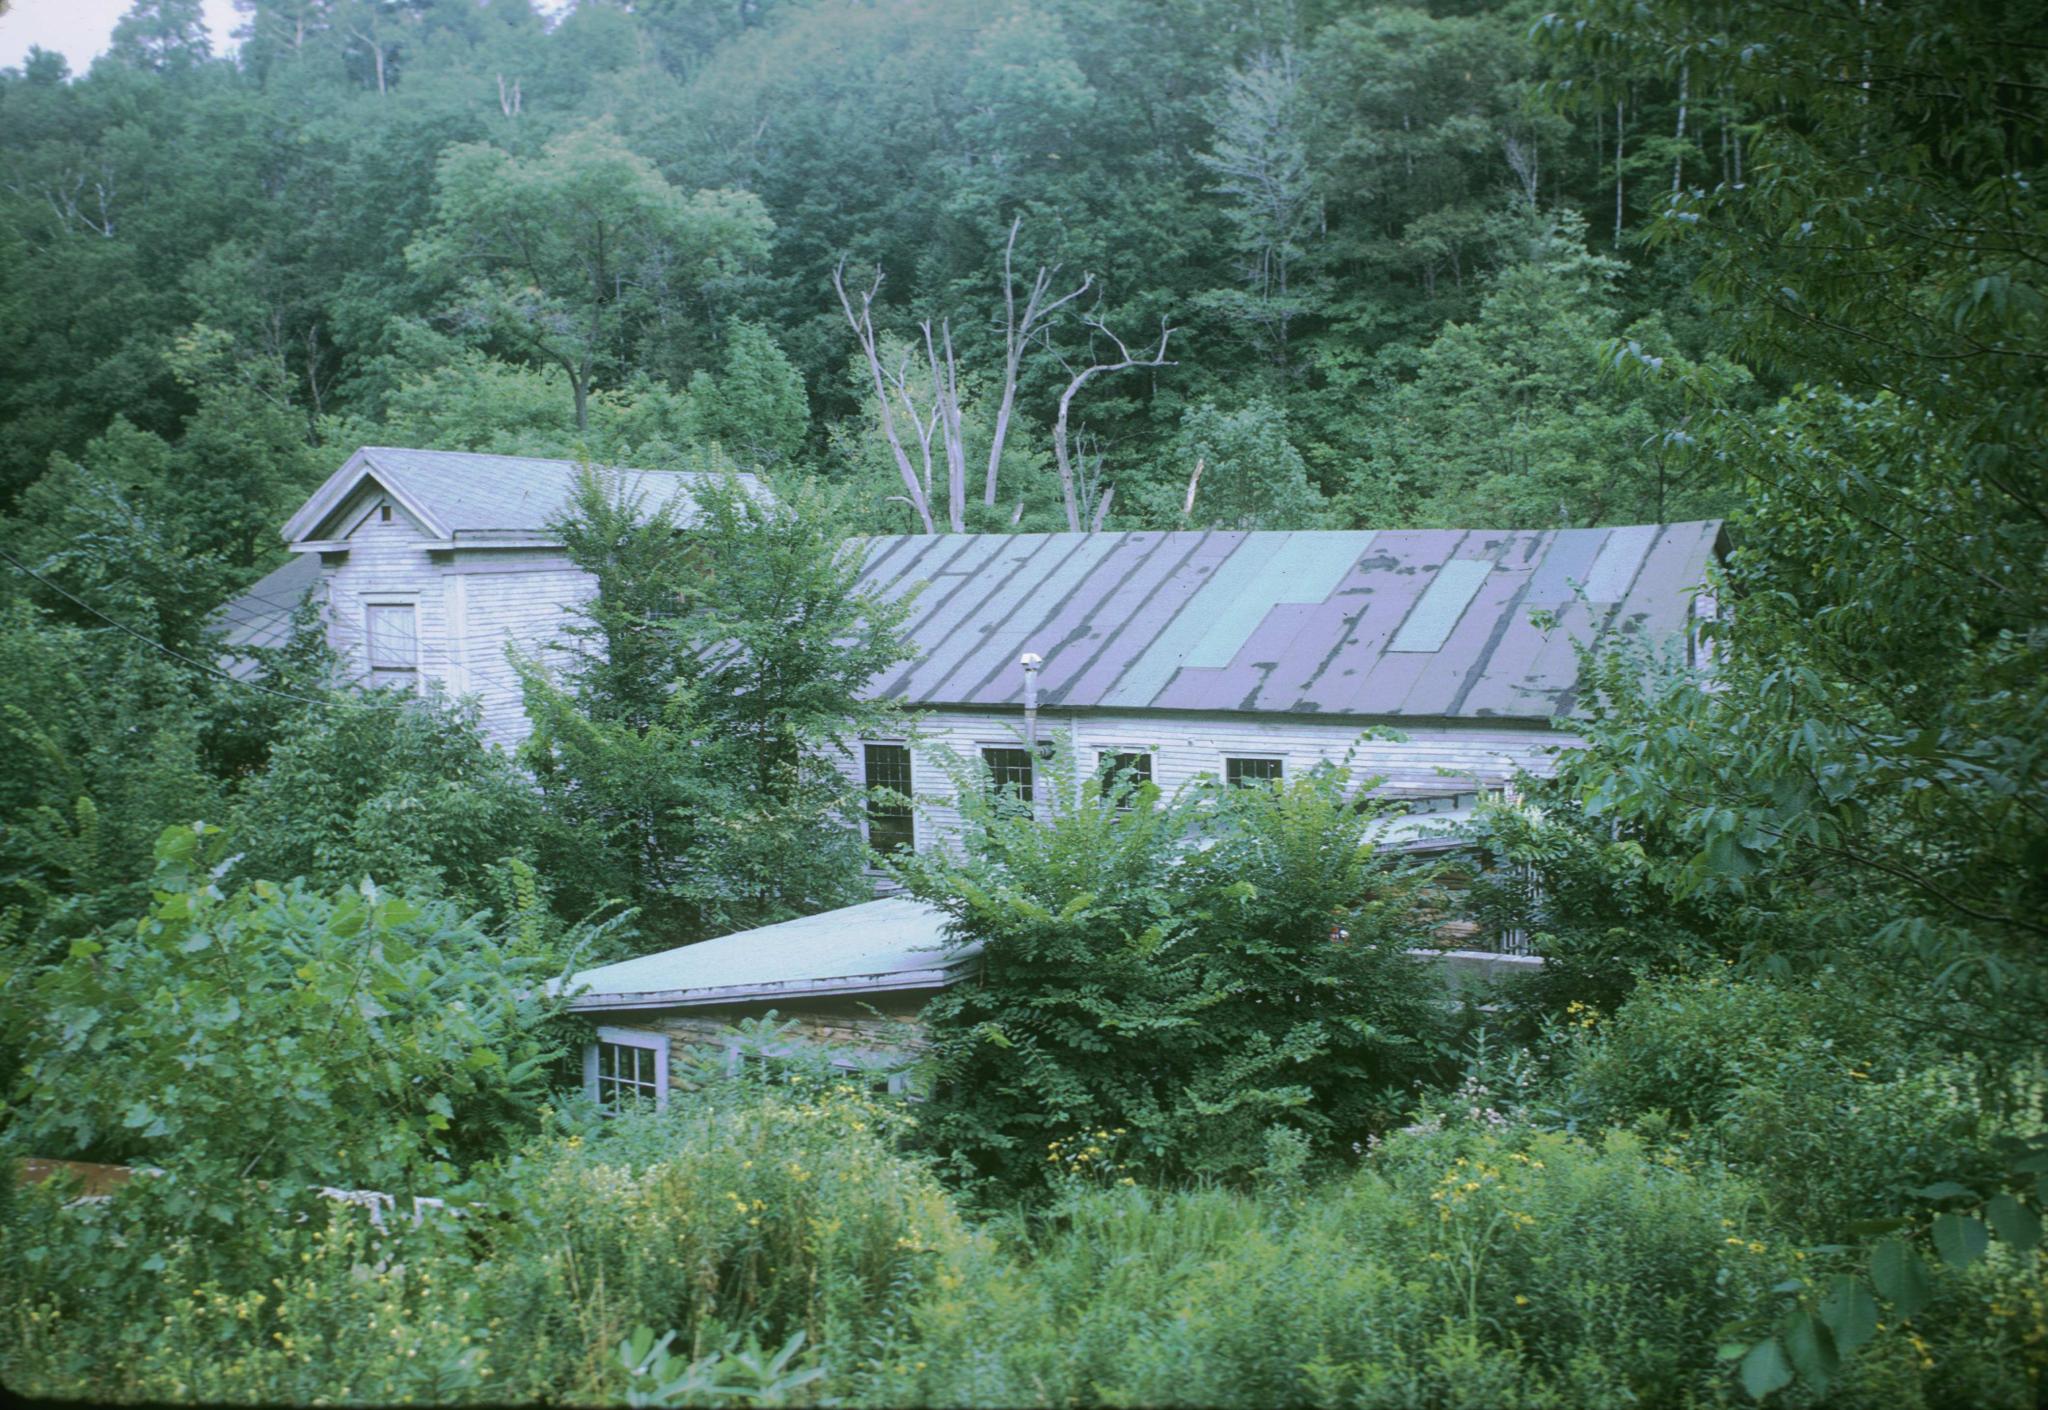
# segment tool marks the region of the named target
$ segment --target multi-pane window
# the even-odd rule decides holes
[[[1001,747],[987,747],[982,750],[982,757],[989,772],[992,789],[998,797],[1008,793],[1022,803],[1029,804],[1033,801],[1033,760],[1029,751],[1023,748]]]
[[[371,603],[365,607],[366,649],[370,687],[416,687],[419,669],[419,641],[416,604]]]
[[[659,1035],[602,1030],[599,1039],[585,1051],[586,1087],[592,1098],[608,1111],[638,1106],[657,1108],[665,1104],[667,1080],[667,1039]]]
[[[870,848],[878,854],[915,850],[915,814],[907,800],[912,794],[911,753],[906,745],[868,742],[864,747],[865,784],[871,790],[866,807],[867,837]],[[886,789],[906,800],[901,802],[878,799],[871,792],[876,789]]]
[[[1117,795],[1118,807],[1126,810],[1133,805],[1136,792],[1141,786],[1152,781],[1152,755],[1145,752],[1117,752],[1103,751],[1098,756],[1098,769],[1105,792],[1122,789]]]
[[[1261,783],[1276,783],[1283,778],[1283,760],[1271,757],[1226,757],[1225,762],[1225,775],[1227,784],[1231,786],[1244,786]]]

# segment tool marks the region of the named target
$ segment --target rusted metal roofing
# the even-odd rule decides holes
[[[1577,662],[1573,645],[1604,629],[1663,638],[1682,631],[1720,540],[1720,521],[1547,531],[1343,531],[899,536],[868,542],[863,585],[890,599],[917,592],[908,626],[917,655],[877,684],[875,694],[926,706],[1021,706],[1020,653],[1040,654],[1039,697],[1042,707],[1305,713],[1394,718],[1545,718],[1570,714],[1576,702]],[[1548,631],[1530,621],[1538,609],[1557,619]]]

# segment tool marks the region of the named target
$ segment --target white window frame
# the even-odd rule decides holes
[[[1028,741],[1015,738],[1008,740],[978,740],[975,745],[975,760],[984,773],[992,775],[993,767],[987,757],[990,750],[1006,750],[1026,754],[1031,774],[1030,789],[1033,798],[1025,805],[1036,812],[1040,805],[1038,794],[1042,785],[1039,775],[1040,765],[1050,761],[1053,754],[1053,746],[1050,740],[1041,740],[1034,754]],[[991,797],[1001,796],[1002,786],[996,785]]]
[[[1266,752],[1234,752],[1219,753],[1219,775],[1226,785],[1230,783],[1229,766],[1232,761],[1251,762],[1272,762],[1280,765],[1280,774],[1277,780],[1263,780],[1263,782],[1285,782],[1288,773],[1289,755]]]
[[[374,687],[380,670],[398,674],[403,668],[379,667],[374,663],[374,643],[372,623],[376,609],[409,609],[412,615],[413,664],[410,671],[410,683],[390,682],[385,684],[418,690],[423,668],[423,648],[420,606],[417,594],[398,595],[382,594],[363,597],[361,602],[363,617],[364,680]]]
[[[668,1035],[641,1030],[602,1025],[597,1028],[594,1039],[584,1047],[584,1082],[586,1094],[595,1102],[600,1101],[599,1066],[601,1044],[653,1050],[654,1056],[655,1106],[658,1111],[668,1105],[670,1041]]]

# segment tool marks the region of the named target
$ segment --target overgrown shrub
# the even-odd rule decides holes
[[[1720,1379],[1709,1330],[1761,1294],[1792,1265],[1782,1241],[1754,1227],[1757,1200],[1748,1185],[1721,1173],[1680,1168],[1626,1135],[1597,1144],[1519,1129],[1440,1128],[1395,1135],[1361,1173],[1292,1200],[1208,1190],[1109,1189],[1077,1199],[1018,1267],[988,1265],[954,1294],[919,1307],[916,1344],[886,1358],[873,1397],[884,1403],[1364,1404],[1385,1405],[1664,1403],[1713,1391]]]
[[[538,854],[545,819],[531,783],[504,753],[489,746],[482,735],[477,708],[439,695],[381,691],[335,698],[328,706],[307,709],[272,749],[265,769],[248,780],[236,801],[231,829],[246,851],[238,876],[276,878],[303,877],[322,887],[352,886],[368,876],[413,898],[446,897],[475,907],[493,900],[489,868],[507,856],[531,860]]]
[[[846,1373],[885,1330],[908,1321],[914,1299],[974,1241],[927,1170],[891,1151],[892,1128],[908,1119],[897,1105],[867,1097],[846,1083],[723,1083],[678,1100],[667,1113],[636,1113],[551,1131],[415,1224],[405,1198],[379,1214],[294,1191],[245,1189],[236,1228],[198,1237],[155,1181],[135,1180],[108,1204],[65,1207],[54,1187],[32,1192],[5,1209],[0,1264],[9,1274],[9,1331],[0,1367],[9,1387],[30,1393],[223,1402],[619,1402],[630,1384],[619,1346],[639,1328],[676,1331],[676,1354],[702,1362],[742,1338],[780,1345],[800,1331],[821,1365]]]
[[[1037,1184],[1055,1144],[1085,1133],[1124,1127],[1123,1160],[1156,1176],[1241,1175],[1260,1165],[1273,1126],[1303,1130],[1323,1152],[1357,1141],[1395,1117],[1434,1058],[1448,1015],[1436,977],[1408,952],[1425,933],[1423,874],[1370,844],[1347,769],[1325,768],[1271,787],[1231,788],[1207,779],[1168,799],[1149,783],[1104,786],[1063,741],[1040,770],[1036,811],[988,792],[985,778],[953,761],[958,807],[966,823],[963,854],[934,849],[895,862],[910,892],[949,913],[955,938],[982,944],[978,978],[941,994],[923,1011],[939,1081],[928,1120],[933,1138],[962,1171],[1018,1191]]]
[[[232,1223],[239,1181],[273,1178],[432,1192],[476,1160],[497,1156],[531,1126],[558,1045],[546,1027],[561,1005],[542,992],[550,973],[531,958],[515,958],[446,902],[420,907],[371,885],[330,894],[297,883],[224,886],[227,841],[219,829],[196,824],[163,833],[153,902],[140,921],[73,942],[69,955],[30,984],[21,1073],[6,1112],[5,1149],[24,1155],[143,1163],[162,1167],[190,1213]]]

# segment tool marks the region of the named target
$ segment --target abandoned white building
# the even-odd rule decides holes
[[[1280,777],[1354,751],[1355,765],[1419,809],[1459,812],[1522,769],[1547,773],[1579,702],[1578,644],[1606,628],[1691,650],[1693,622],[1714,609],[1702,586],[1721,545],[1721,525],[1711,522],[1539,531],[1128,532],[884,537],[864,544],[863,587],[886,597],[915,593],[907,628],[915,655],[874,687],[908,706],[903,734],[864,741],[841,765],[854,779],[930,800],[915,813],[872,808],[864,823],[876,848],[941,846],[953,824],[941,746],[1029,793],[1037,760],[1024,735],[1028,689],[1041,727],[1070,733],[1077,755],[1117,761],[1169,790],[1205,772],[1237,783]],[[548,530],[575,482],[573,462],[372,448],[356,452],[284,529],[297,558],[224,611],[230,642],[262,644],[303,584],[321,606],[333,647],[374,685],[434,681],[479,701],[488,736],[509,745],[526,732],[507,647],[543,657],[569,609],[591,589]],[[940,950],[937,917],[909,901],[890,899],[587,971],[575,1007],[605,1022],[587,1061],[592,1091],[667,1090],[667,1045],[771,1006],[857,1048],[969,967],[971,956]],[[619,471],[652,502],[687,501],[693,477],[673,472]]]

